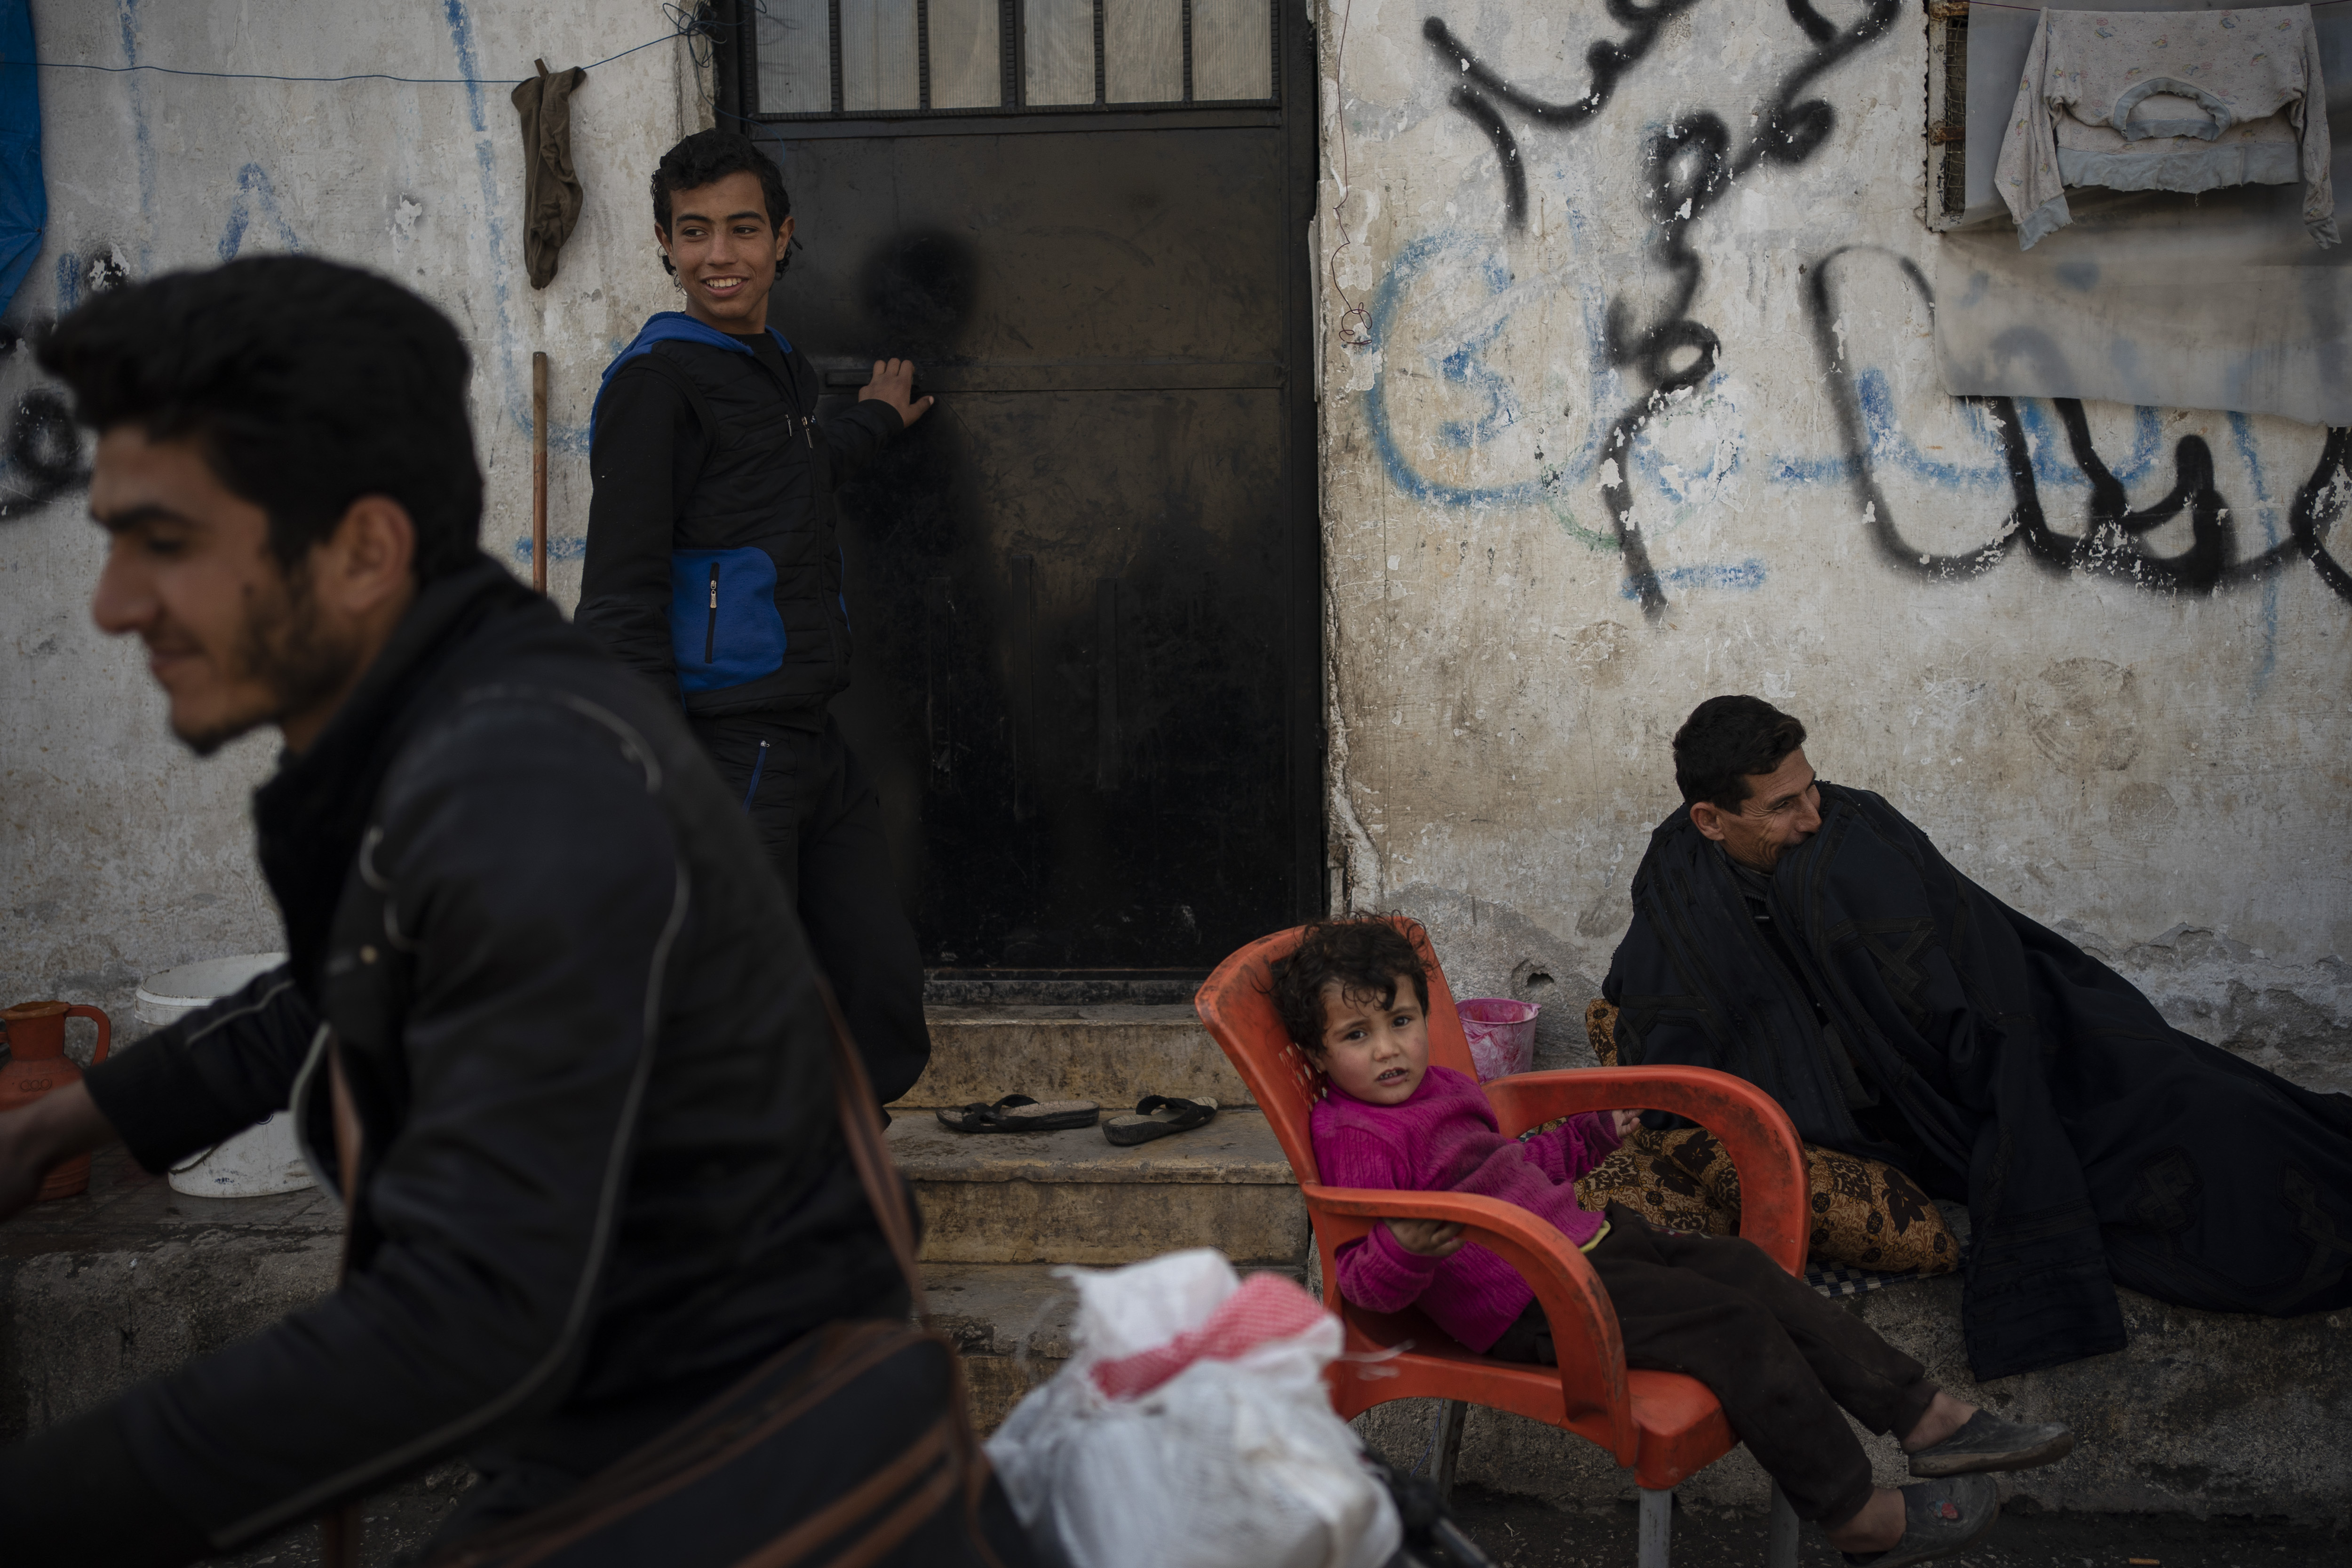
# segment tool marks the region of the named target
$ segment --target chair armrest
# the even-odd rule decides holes
[[[1339,1298],[1334,1261],[1339,1246],[1360,1237],[1384,1218],[1438,1220],[1463,1224],[1465,1238],[1495,1252],[1516,1268],[1533,1289],[1551,1327],[1566,1412],[1570,1420],[1595,1414],[1605,1418],[1610,1436],[1606,1444],[1619,1466],[1632,1466],[1637,1458],[1638,1439],[1627,1387],[1623,1348],[1614,1310],[1585,1256],[1549,1222],[1518,1205],[1490,1197],[1460,1193],[1336,1188],[1303,1183],[1300,1189],[1320,1239],[1326,1244],[1326,1295]]]
[[[1511,1136],[1562,1116],[1600,1110],[1637,1109],[1666,1110],[1703,1126],[1724,1143],[1741,1182],[1741,1237],[1756,1243],[1793,1275],[1802,1271],[1810,1231],[1809,1183],[1801,1142],[1787,1113],[1770,1096],[1744,1079],[1706,1068],[1664,1066],[1557,1070],[1507,1076],[1484,1085],[1503,1132]]]

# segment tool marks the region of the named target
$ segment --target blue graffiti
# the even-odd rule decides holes
[[[217,248],[220,261],[233,260],[239,253],[251,221],[257,214],[274,225],[279,244],[288,251],[298,252],[302,248],[300,241],[281,213],[268,174],[257,163],[248,163],[239,170],[236,182],[238,194],[234,201]]]
[[[156,183],[155,162],[146,100],[146,86],[142,73],[131,72],[126,84],[131,102],[140,212],[144,219],[139,250],[139,275],[145,276],[152,272],[152,256],[151,237]],[[139,65],[139,0],[118,0],[118,21],[126,66]]]
[[[1655,574],[1660,585],[1685,588],[1706,588],[1747,592],[1761,587],[1767,573],[1761,561],[1752,558],[1734,564],[1675,566],[1657,569]],[[1643,598],[1643,584],[1629,581],[1620,585],[1621,598],[1638,603]]]
[[[548,554],[551,562],[584,561],[587,542],[583,537],[576,535],[551,536],[548,542]],[[512,544],[512,557],[519,564],[528,566],[531,560],[531,539],[527,535],[516,537]]]
[[[1367,314],[1366,335],[1381,352],[1381,366],[1363,399],[1368,433],[1391,483],[1414,499],[1454,509],[1547,508],[1580,538],[1598,548],[1617,549],[1615,537],[1578,527],[1566,514],[1568,497],[1594,480],[1613,422],[1600,410],[1623,400],[1621,374],[1608,364],[1600,301],[1579,289],[1580,321],[1591,349],[1587,360],[1591,409],[1575,441],[1547,458],[1536,477],[1486,485],[1457,485],[1428,476],[1406,455],[1390,408],[1390,383],[1405,353],[1400,323],[1412,287],[1444,260],[1466,261],[1475,281],[1463,284],[1506,307],[1441,353],[1423,357],[1436,378],[1471,399],[1466,416],[1438,422],[1433,433],[1440,447],[1461,451],[1486,443],[1525,416],[1519,395],[1483,355],[1504,338],[1516,311],[1507,299],[1516,282],[1497,254],[1466,255],[1475,241],[1461,237],[1430,236],[1404,247],[1373,291]],[[1623,459],[1678,508],[1695,500],[1699,487],[1726,479],[1738,471],[1744,458],[1737,443],[1728,453],[1711,454],[1704,469],[1685,471],[1661,445],[1663,423],[1654,421],[1634,431],[1624,444]],[[1657,577],[1689,586],[1746,589],[1762,582],[1764,567],[1753,560],[1729,565],[1683,567]],[[1712,377],[1703,395],[1725,401],[1726,377]]]
[[[1853,391],[1869,444],[1869,464],[1944,489],[1990,490],[2007,487],[2011,481],[2000,437],[1985,406],[1969,402],[1959,405],[1965,428],[1989,457],[1983,464],[1964,464],[1936,458],[1920,449],[1902,429],[1890,381],[1884,371],[1873,366],[1856,374]],[[2050,405],[2045,400],[2020,400],[2018,412],[2037,481],[2066,488],[2089,488],[2092,479],[2074,458],[2069,442]],[[1769,460],[1765,472],[1776,483],[1850,483],[1858,474],[1856,459],[1843,456],[1821,458],[1780,457]],[[2133,484],[2153,474],[2160,455],[2161,431],[2158,409],[2137,407],[2131,453],[2110,469],[2117,481]]]
[[[1444,421],[1438,426],[1438,438],[1452,448],[1465,449],[1489,442],[1517,420],[1520,410],[1517,400],[1501,376],[1478,358],[1502,333],[1508,320],[1497,320],[1485,331],[1467,340],[1438,363],[1443,377],[1454,384],[1476,388],[1483,395],[1486,410],[1475,421]]]
[[[1592,477],[1608,420],[1590,418],[1582,441],[1550,463],[1540,477],[1489,486],[1457,486],[1423,476],[1402,449],[1389,410],[1390,356],[1403,352],[1398,338],[1398,318],[1410,287],[1440,258],[1468,249],[1470,241],[1434,235],[1409,244],[1396,258],[1374,291],[1367,322],[1367,334],[1382,353],[1381,366],[1363,399],[1370,436],[1391,484],[1416,499],[1454,508],[1510,508],[1542,504]],[[1501,337],[1511,318],[1507,311],[1467,341],[1430,362],[1441,379],[1477,395],[1478,407],[1473,417],[1441,424],[1437,437],[1448,447],[1467,447],[1489,439],[1520,417],[1519,403],[1500,374],[1482,362],[1482,353]],[[1482,258],[1475,268],[1489,299],[1506,294],[1513,282],[1507,270],[1491,255]],[[1616,397],[1615,373],[1592,366],[1592,405],[1596,407]],[[1597,324],[1591,320],[1591,301],[1584,300],[1588,336],[1597,342]]]

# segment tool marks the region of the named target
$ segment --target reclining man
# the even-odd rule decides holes
[[[201,755],[260,725],[276,725],[287,749],[255,803],[260,863],[283,915],[291,962],[0,1121],[0,1217],[24,1207],[50,1163],[118,1139],[154,1172],[292,1103],[315,1164],[359,1131],[344,1283],[266,1331],[0,1453],[11,1563],[173,1564],[232,1548],[462,1453],[486,1477],[445,1535],[463,1535],[562,1498],[800,1337],[835,1319],[904,1317],[908,1295],[845,1152],[835,1109],[827,1019],[807,945],[746,824],[674,710],[476,547],[483,489],[467,416],[467,353],[446,317],[388,280],[313,258],[268,257],[104,294],[63,323],[41,353],[100,434],[89,506],[111,540],[92,609],[103,629],[142,638],[176,734]],[[860,1442],[834,1431],[817,1472]]]
[[[1676,782],[1685,804],[1657,828],[1631,888],[1635,919],[1617,951],[1603,992],[1622,1009],[1616,1026],[1621,1062],[1713,1067],[1751,1080],[1778,1099],[1807,1142],[1895,1164],[1936,1195],[1969,1201],[1973,1229],[1964,1283],[1963,1328],[1972,1367],[1983,1380],[2122,1348],[2126,1339],[2115,1283],[2203,1310],[2294,1315],[2352,1302],[2352,1096],[2313,1093],[2172,1028],[2128,982],[2065,940],[1997,900],[1947,862],[1921,831],[1876,795],[1819,782],[1803,751],[1804,725],[1753,696],[1719,696],[1700,704],[1673,741]]]

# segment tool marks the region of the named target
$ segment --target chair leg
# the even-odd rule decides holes
[[[1797,1568],[1800,1522],[1778,1481],[1771,1486],[1768,1555],[1768,1568]]]
[[[1638,1532],[1637,1568],[1670,1568],[1673,1489],[1655,1490],[1642,1489],[1640,1492],[1640,1507]]]
[[[1448,1501],[1455,1475],[1468,1405],[1464,1400],[1444,1400],[1441,1405],[1435,1438],[1436,1457],[1433,1479],[1441,1506]]]

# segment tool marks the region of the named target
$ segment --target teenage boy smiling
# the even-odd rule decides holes
[[[834,500],[835,473],[863,462],[929,408],[931,398],[910,399],[914,366],[905,360],[877,361],[870,382],[847,408],[819,410],[820,378],[772,321],[770,294],[787,260],[795,227],[778,167],[744,136],[716,129],[688,137],[663,156],[651,181],[655,236],[685,309],[656,314],[606,371],[592,423],[593,497],[578,624],[681,703],[691,729],[743,807],[797,910],[863,1051],[878,1097],[887,1103],[913,1085],[929,1056],[917,939],[895,894],[876,794],[826,710],[849,679],[850,632]]]

